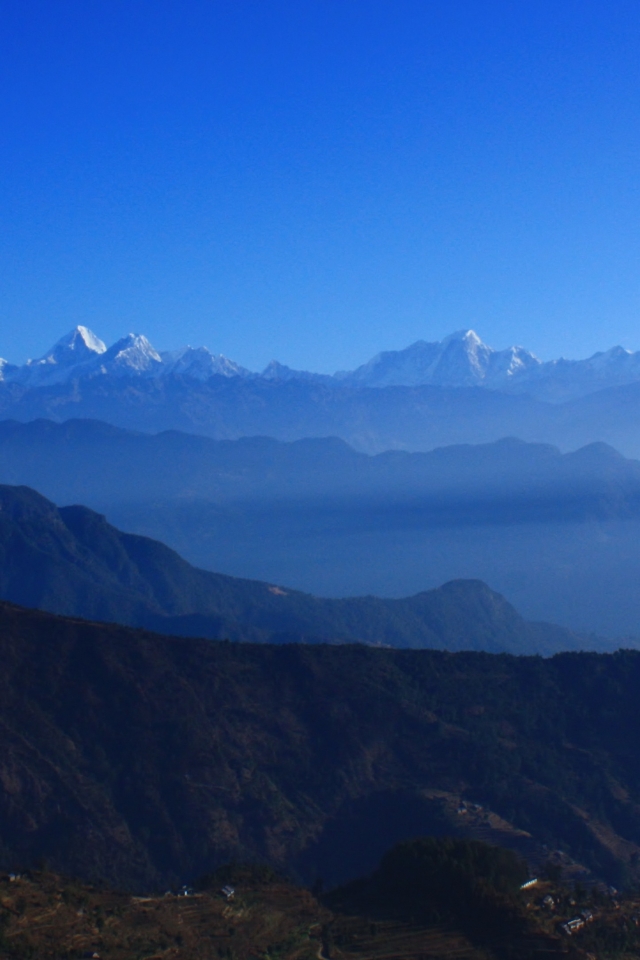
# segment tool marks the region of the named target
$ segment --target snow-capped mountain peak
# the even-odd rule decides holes
[[[450,344],[459,342],[463,344],[468,351],[477,351],[478,348],[491,349],[487,347],[473,329],[463,329],[454,332],[446,337],[440,342],[442,346],[446,346]]]
[[[7,379],[8,376],[18,368],[10,364],[6,359],[0,358],[0,381]]]
[[[106,351],[107,347],[93,332],[83,325],[78,325],[55,343],[51,350],[38,360],[27,362],[32,365],[48,363],[54,363],[64,365],[70,365],[87,360]]]
[[[369,386],[411,386],[432,385],[456,387],[481,385],[499,388],[500,383],[527,369],[539,365],[540,361],[532,354],[520,347],[512,347],[502,351],[497,351],[486,345],[472,329],[458,331],[438,342],[428,342],[421,340],[401,351],[390,351],[379,354],[366,364],[351,373],[341,374],[341,379],[351,383]]]
[[[39,359],[26,361],[28,366],[48,365],[69,366],[87,361],[105,352],[107,348],[105,344],[87,328],[83,326],[78,326],[58,340],[50,350]]]
[[[134,374],[139,375],[153,373],[159,370],[163,362],[161,357],[145,336],[131,333],[111,346],[102,356],[100,365],[102,370],[120,376]]]
[[[215,355],[206,347],[194,348],[187,346],[177,350],[164,352],[160,355],[164,365],[163,375],[171,374],[193,380],[204,381],[213,375],[228,377],[240,376],[244,377],[249,376],[251,372],[221,354]]]
[[[69,378],[75,368],[82,367],[90,363],[106,351],[106,345],[85,326],[79,325],[57,341],[49,351],[36,360],[28,360],[23,367],[4,368],[4,379],[12,379],[29,386],[38,386],[62,382]]]
[[[582,396],[607,387],[640,382],[640,351],[633,353],[618,345],[584,360],[559,359],[543,362],[519,345],[497,350],[490,347],[471,329],[459,330],[436,342],[419,340],[404,349],[380,353],[355,370],[328,375],[292,369],[274,360],[259,374],[253,373],[221,354],[215,354],[205,347],[190,347],[159,353],[144,335],[130,333],[108,348],[91,330],[81,324],[58,340],[50,350],[38,359],[17,367],[0,359],[0,382],[17,384],[27,389],[60,387],[65,384],[110,377],[115,380],[135,378],[189,381],[204,383],[216,377],[250,379],[281,383],[288,381],[312,381],[327,387],[368,388],[429,386],[449,388],[482,387],[509,393],[527,393],[537,398],[557,402]]]

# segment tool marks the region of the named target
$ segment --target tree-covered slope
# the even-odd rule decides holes
[[[0,486],[0,599],[57,613],[149,627],[167,633],[247,640],[303,640],[355,641],[396,646],[545,653],[579,647],[582,641],[568,630],[525,622],[506,600],[478,581],[460,581],[401,600],[385,600],[373,597],[325,599],[261,582],[228,577],[194,568],[159,541],[119,532],[98,514],[82,506],[59,508],[29,488]]]
[[[496,837],[534,857],[561,849],[616,885],[637,874],[640,851],[640,761],[638,757],[640,654],[564,654],[549,660],[474,653],[372,649],[364,646],[252,645],[164,637],[117,626],[60,618],[3,604],[0,617],[0,867],[23,867],[43,857],[70,873],[137,887],[183,882],[231,859],[260,859],[311,879],[321,874],[329,883],[367,871],[393,842],[419,835],[469,831],[472,816],[486,838]],[[458,814],[463,799],[483,807],[479,813]]]

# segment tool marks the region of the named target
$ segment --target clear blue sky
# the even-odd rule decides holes
[[[146,333],[158,348],[200,343],[256,369],[275,357],[290,365],[328,371],[355,366],[375,353],[470,326],[495,347],[521,343],[543,356],[584,356],[618,342],[640,350],[640,3],[621,0],[136,0],[2,0],[0,15],[0,354],[15,362],[37,355],[76,323],[84,323],[109,342],[132,330]]]

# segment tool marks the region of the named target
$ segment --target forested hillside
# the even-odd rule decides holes
[[[263,582],[235,578],[196,569],[163,544],[147,538],[122,533],[85,506],[59,508],[29,488],[0,486],[0,598],[53,612],[153,628],[161,632],[224,639],[282,642],[355,641],[392,646],[549,653],[598,643],[597,638],[583,638],[554,625],[527,623],[505,599],[478,581],[451,582],[438,589],[395,601],[372,597],[325,599]]]
[[[42,860],[67,873],[145,889],[186,881],[232,859],[260,859],[305,879],[335,882],[366,872],[393,842],[417,835],[455,833],[511,846],[540,867],[559,849],[559,867],[571,876],[602,876],[619,886],[638,876],[640,852],[639,653],[564,654],[548,660],[473,653],[371,649],[365,646],[253,645],[164,637],[121,627],[62,618],[5,604],[0,607],[0,779],[0,859],[7,870]]]

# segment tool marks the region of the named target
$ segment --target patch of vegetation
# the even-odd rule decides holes
[[[3,789],[0,793],[0,848],[5,868],[46,859],[56,870],[134,890],[165,890],[211,872],[228,861],[263,862],[284,873],[333,885],[368,871],[393,843],[426,833],[461,835],[474,817],[477,837],[485,840],[495,814],[513,831],[529,831],[529,852],[541,861],[559,849],[618,887],[640,880],[640,761],[636,747],[640,730],[640,654],[628,650],[611,655],[565,654],[549,660],[474,653],[377,649],[361,646],[251,645],[165,637],[111,624],[95,624],[0,604],[0,749]],[[453,798],[445,810],[436,796]]]

